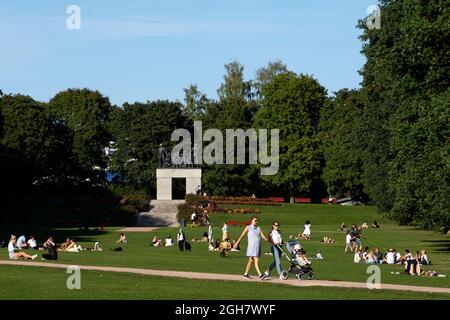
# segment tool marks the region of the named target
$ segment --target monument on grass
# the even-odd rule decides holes
[[[137,226],[150,226],[154,227],[163,226],[170,226],[174,227],[178,226],[177,215],[177,206],[185,201],[172,199],[172,179],[180,178],[184,178],[186,182],[186,194],[196,194],[201,188],[201,177],[202,173],[200,168],[195,168],[192,164],[191,154],[186,155],[181,164],[174,164],[171,160],[171,154],[167,152],[161,143],[158,150],[158,162],[159,168],[156,169],[156,199],[150,201],[151,208],[150,212],[140,213],[137,220]]]

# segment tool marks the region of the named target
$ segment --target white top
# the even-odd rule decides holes
[[[414,260],[414,258],[412,254],[410,253],[408,253],[405,255],[407,261],[408,260]]]
[[[282,237],[280,232],[276,230],[273,230],[271,233],[271,237],[273,245],[274,244],[282,244]]]
[[[196,216],[196,214],[194,211],[191,215],[191,220],[195,220]]]
[[[26,240],[25,235],[24,237],[23,235],[19,237],[16,244],[17,247],[20,248],[26,243]]]
[[[222,226],[222,230],[225,234],[225,232],[228,232],[228,227],[229,229],[228,225],[224,224],[223,228]]]
[[[173,241],[172,238],[167,238],[165,241],[165,246],[172,246],[173,245]]]
[[[180,233],[180,231],[177,235],[177,241],[181,241],[185,239],[184,238],[183,233]]]
[[[11,242],[9,242],[8,247],[8,253],[10,254],[15,252],[15,247],[13,243]]]
[[[394,252],[388,252],[386,255],[386,263],[389,264],[395,264],[395,256]]]
[[[347,244],[351,243],[351,238],[352,238],[350,234],[347,234],[346,237],[346,242]]]
[[[311,224],[305,224],[304,227],[304,234],[309,235],[311,234]]]
[[[37,243],[35,239],[30,239],[29,238],[28,243],[31,248],[35,248],[37,245]]]
[[[360,263],[361,259],[361,257],[359,253],[355,253],[354,258],[354,263]]]

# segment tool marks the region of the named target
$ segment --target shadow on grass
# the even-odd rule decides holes
[[[423,240],[422,243],[427,243],[429,247],[432,247],[435,252],[450,252],[450,240]]]
[[[38,244],[41,244],[47,240],[50,235],[58,244],[62,242],[67,238],[70,238],[80,242],[93,242],[98,241],[96,237],[105,235],[111,233],[111,231],[99,231],[95,229],[86,230],[82,229],[66,228],[59,228],[31,226],[21,226],[3,225],[0,229],[0,242],[4,242],[8,243],[11,234],[14,234],[18,237],[24,234],[27,239],[33,234],[36,238]]]

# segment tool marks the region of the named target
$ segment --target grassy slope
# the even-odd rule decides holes
[[[252,283],[216,281],[181,279],[177,278],[145,276],[129,274],[121,274],[109,272],[81,271],[81,290],[70,290],[66,288],[67,275],[65,270],[27,267],[8,267],[0,266],[0,299],[68,299],[72,300],[81,299],[171,299],[227,299],[231,300],[240,299],[248,300],[261,299],[294,299],[352,299],[357,300],[380,299],[449,299],[449,295],[381,290],[372,291],[359,289],[325,288],[316,287],[302,288],[264,283]],[[12,290],[5,290],[5,288],[15,288]]]
[[[265,231],[269,230],[272,220],[278,220],[281,224],[281,229],[286,240],[290,234],[296,234],[302,230],[305,220],[309,219],[312,224],[313,240],[301,242],[311,255],[319,248],[325,257],[323,261],[314,261],[314,268],[318,279],[343,280],[365,282],[367,278],[366,265],[354,265],[352,255],[343,253],[345,235],[341,232],[336,231],[342,222],[360,224],[364,222],[370,223],[375,219],[381,223],[381,230],[367,230],[363,244],[371,247],[378,246],[383,250],[393,247],[399,250],[409,249],[414,250],[426,249],[433,264],[426,268],[450,275],[450,237],[431,232],[417,231],[408,227],[401,227],[379,217],[373,207],[351,207],[320,205],[286,205],[280,206],[261,206],[260,223]],[[177,230],[173,228],[163,228],[151,233],[128,233],[129,244],[123,245],[125,251],[116,253],[108,250],[117,245],[113,242],[119,236],[112,228],[103,234],[73,230],[52,230],[38,229],[28,230],[21,228],[4,227],[0,230],[2,239],[6,239],[10,233],[19,234],[33,232],[38,234],[38,239],[44,239],[49,232],[61,240],[68,235],[79,238],[81,245],[92,246],[94,241],[100,241],[104,248],[103,252],[61,253],[59,263],[122,266],[146,268],[241,274],[247,259],[245,255],[246,242],[244,238],[241,253],[231,253],[228,258],[220,258],[217,253],[208,252],[205,243],[193,243],[193,252],[180,253],[176,247],[168,248],[150,247],[149,244],[155,233],[163,237],[170,233],[175,238]],[[390,271],[401,271],[403,267],[382,265],[382,282],[428,286],[450,287],[450,278],[435,278],[413,277],[401,275],[392,275]],[[226,220],[248,220],[250,215],[215,214],[213,218],[215,236],[221,236],[221,223]],[[200,237],[206,228],[187,229],[188,238]],[[339,242],[328,246],[319,242],[324,235],[331,236]],[[242,228],[231,227],[231,238],[237,238]],[[262,263],[264,267],[271,263],[272,256],[263,256]],[[7,259],[6,249],[1,249],[0,259]],[[263,250],[268,252],[269,245],[264,242]]]

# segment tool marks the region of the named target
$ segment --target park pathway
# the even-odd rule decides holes
[[[112,272],[127,273],[155,276],[173,277],[193,279],[210,280],[258,282],[287,285],[302,287],[309,287],[313,286],[368,289],[366,283],[341,281],[319,280],[309,280],[299,281],[296,279],[281,280],[275,279],[261,281],[255,277],[251,279],[246,279],[240,275],[194,272],[174,271],[119,267],[97,266],[79,265],[81,270],[86,270]],[[408,291],[450,294],[450,288],[432,287],[416,286],[392,284],[381,284],[381,289],[389,290]],[[28,266],[54,268],[66,269],[70,265],[54,263],[29,261],[20,261],[0,260],[0,265]]]

